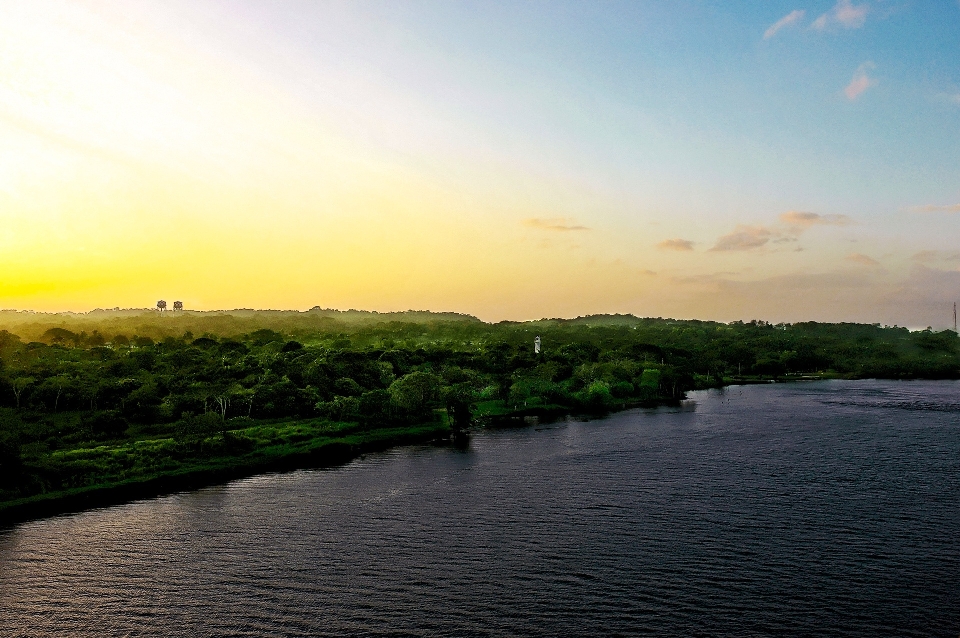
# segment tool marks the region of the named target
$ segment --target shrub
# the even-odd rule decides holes
[[[613,397],[619,399],[624,399],[633,395],[635,390],[633,384],[625,381],[621,381],[613,384],[610,388],[610,392]]]

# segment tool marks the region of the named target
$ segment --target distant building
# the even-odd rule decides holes
[[[537,335],[534,342],[534,348],[535,354],[539,354],[541,351],[541,339],[539,335]]]

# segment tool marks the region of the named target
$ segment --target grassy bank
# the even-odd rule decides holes
[[[260,424],[192,441],[178,441],[170,438],[152,439],[55,451],[39,461],[35,467],[40,480],[59,481],[62,487],[20,498],[0,502],[0,526],[11,525],[25,520],[119,503],[214,484],[263,472],[341,464],[365,452],[385,449],[397,445],[433,440],[449,435],[449,426],[443,421],[411,426],[361,430],[356,423],[333,423],[310,420]]]
[[[21,485],[21,490],[33,492],[29,495],[0,501],[0,528],[27,520],[127,502],[139,499],[216,484],[264,472],[330,466],[345,463],[363,453],[400,445],[448,438],[451,430],[444,411],[437,411],[433,423],[369,429],[355,422],[333,422],[321,419],[307,419],[248,422],[247,427],[234,427],[203,437],[183,438],[151,435],[149,428],[133,438],[101,443],[90,442],[66,449],[47,451],[32,457],[24,468],[24,474],[33,477],[32,483]],[[571,412],[571,407],[533,400],[524,405],[511,406],[497,399],[476,404],[475,422],[484,426],[511,417],[538,416],[557,416]],[[603,413],[637,406],[633,402],[604,408]]]
[[[49,451],[32,459],[26,468],[39,484],[22,486],[34,494],[0,501],[0,528],[27,520],[110,505],[216,484],[265,472],[343,464],[363,453],[406,444],[449,438],[451,431],[445,412],[437,410],[431,423],[369,429],[356,422],[333,422],[322,419],[246,421],[246,427],[233,427],[209,436],[188,438],[150,435],[148,430],[133,438],[104,443],[87,443],[72,448]],[[501,425],[525,417],[555,418],[573,412],[596,415],[638,407],[652,407],[676,400],[629,400],[578,409],[532,397],[518,405],[499,400],[480,401],[474,405],[474,423],[483,426]],[[783,382],[839,378],[837,374],[788,375],[777,380]],[[718,386],[775,382],[758,377],[725,378]]]

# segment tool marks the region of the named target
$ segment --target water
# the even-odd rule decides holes
[[[743,387],[696,394],[684,408],[632,411],[585,423],[577,420],[478,433],[466,451],[431,446],[407,447],[365,457],[341,468],[259,476],[231,484],[21,525],[0,535],[0,636],[121,636],[514,635],[688,635],[957,636],[960,632],[960,384],[953,382],[887,382],[865,381]]]

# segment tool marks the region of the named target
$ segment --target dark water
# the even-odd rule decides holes
[[[424,446],[368,456],[342,468],[261,476],[218,487],[22,525],[0,535],[0,635],[139,636],[191,635],[309,636],[322,635],[688,635],[957,636],[960,632],[960,384],[953,382],[880,382],[868,381],[744,387],[694,395],[695,406],[616,414],[607,419],[481,432],[466,451]]]

